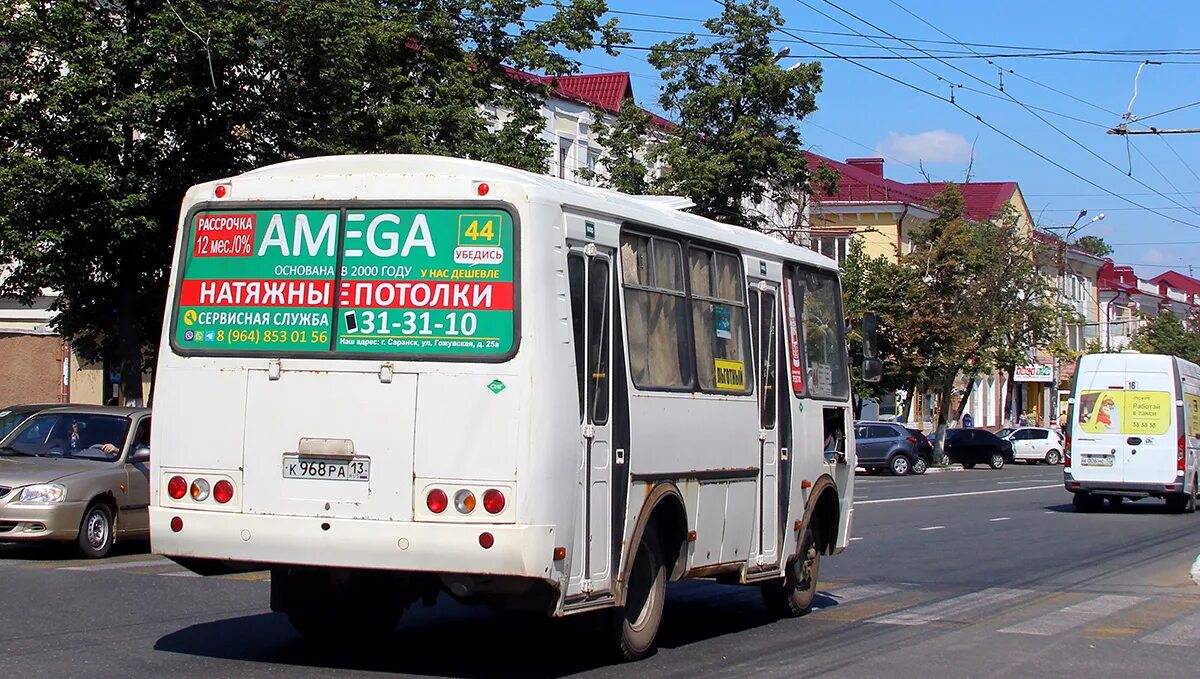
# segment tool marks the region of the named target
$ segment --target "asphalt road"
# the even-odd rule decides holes
[[[388,648],[314,646],[299,639],[283,617],[267,611],[269,584],[261,572],[216,578],[193,577],[138,545],[125,545],[115,557],[101,562],[80,561],[55,550],[0,545],[0,596],[5,614],[0,630],[0,661],[5,676],[237,677],[374,675],[456,677],[650,676],[655,677],[793,676],[902,677],[1189,675],[1200,662],[1200,589],[1187,574],[1200,549],[1200,515],[1169,515],[1159,502],[1143,501],[1097,515],[1073,511],[1058,468],[1012,466],[1000,471],[983,469],[900,478],[858,476],[854,541],[845,554],[823,560],[817,609],[805,618],[774,622],[767,617],[755,589],[696,582],[672,584],[658,654],[636,665],[609,665],[589,650],[590,620],[553,621],[459,606],[445,599],[434,608],[410,608]]]

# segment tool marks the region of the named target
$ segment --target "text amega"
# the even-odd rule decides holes
[[[358,246],[364,243],[367,251],[375,257],[406,257],[415,249],[423,250],[426,257],[436,258],[436,249],[425,214],[416,214],[402,242],[400,232],[405,230],[398,215],[387,213],[379,214],[368,222],[365,214],[350,212],[347,216],[344,256],[348,258],[362,257],[366,253]],[[325,257],[334,257],[336,248],[338,224],[338,213],[327,214],[315,235],[307,214],[296,214],[290,240],[281,214],[273,214],[257,252],[260,258],[275,249],[280,257],[305,256],[315,257],[321,254],[323,248]],[[353,227],[366,223],[365,229]]]

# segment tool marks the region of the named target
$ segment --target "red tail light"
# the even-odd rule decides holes
[[[1070,432],[1064,434],[1063,442],[1064,462],[1064,467],[1071,467],[1071,445],[1072,447]]]
[[[427,495],[427,506],[430,511],[435,514],[439,514],[446,510],[448,506],[448,498],[445,492],[439,489],[433,489]]]
[[[1181,434],[1178,439],[1177,450],[1177,471],[1181,474],[1186,471],[1186,451],[1187,453],[1186,439],[1185,435]]]
[[[188,485],[185,479],[181,476],[173,476],[168,483],[168,494],[172,499],[179,500],[183,498],[187,492],[188,488]]]
[[[218,503],[223,504],[227,503],[232,499],[234,490],[233,485],[229,480],[220,480],[214,485],[212,493],[213,497]]]
[[[506,503],[504,495],[501,491],[494,489],[488,489],[483,496],[483,504],[486,511],[491,514],[497,514],[503,511]]]

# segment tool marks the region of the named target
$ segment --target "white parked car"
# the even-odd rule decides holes
[[[1047,428],[1037,427],[1019,427],[1000,431],[1000,436],[1012,442],[1015,461],[1023,461],[1030,464],[1041,462],[1054,465],[1060,464],[1063,459],[1063,438],[1059,432]]]

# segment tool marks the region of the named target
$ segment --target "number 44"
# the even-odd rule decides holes
[[[465,231],[464,235],[474,241],[481,239],[488,241],[494,239],[495,235],[494,231],[493,220],[488,219],[481,228],[478,220],[473,220]]]

